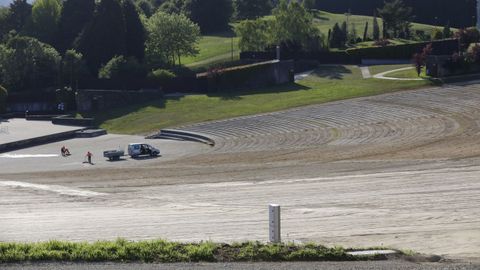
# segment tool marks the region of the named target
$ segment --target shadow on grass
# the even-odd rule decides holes
[[[319,77],[323,78],[339,80],[343,80],[344,76],[347,74],[352,74],[352,71],[345,67],[346,66],[338,65],[324,65],[326,66],[321,66],[315,70],[313,74]]]
[[[224,100],[240,100],[243,98],[240,96],[259,94],[279,93],[296,91],[303,90],[308,90],[311,88],[295,83],[287,83],[289,84],[276,85],[278,86],[265,87],[253,90],[252,89],[236,90],[227,90],[225,91],[219,90],[215,92],[208,93],[208,97],[219,97]]]
[[[316,10],[318,11],[314,11],[313,15],[315,19],[321,20],[324,21],[328,21],[331,19],[327,17],[326,18],[324,12],[320,11]]]

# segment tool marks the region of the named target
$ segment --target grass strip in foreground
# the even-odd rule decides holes
[[[211,242],[191,243],[182,243],[157,240],[134,242],[123,239],[118,239],[114,241],[100,241],[92,243],[84,242],[75,242],[53,241],[34,243],[0,243],[0,263],[38,262],[45,261],[78,262],[125,262],[166,263],[191,262],[241,262],[246,261],[250,262],[271,261],[338,261],[384,259],[380,256],[353,257],[345,252],[350,251],[339,247],[330,248],[315,244],[306,244],[302,245],[292,244],[265,244],[258,242],[250,242],[234,244],[219,244]]]

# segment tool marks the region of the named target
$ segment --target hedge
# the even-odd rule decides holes
[[[423,48],[429,44],[432,44],[432,55],[450,55],[458,50],[459,45],[458,40],[454,39],[447,39],[445,40],[407,44],[384,46],[386,47],[379,47],[357,48],[347,49],[347,52],[349,55],[363,59],[411,59],[415,53],[420,53],[423,49]]]

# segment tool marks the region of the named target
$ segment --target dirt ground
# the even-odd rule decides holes
[[[215,148],[183,142],[158,142],[160,149],[164,143],[168,151],[160,158],[143,162],[128,160],[117,163],[100,162],[98,166],[85,168],[73,162],[68,170],[43,166],[45,159],[22,159],[4,161],[0,156],[0,241],[35,241],[52,239],[85,240],[113,239],[123,237],[133,240],[159,238],[183,241],[236,241],[268,239],[268,203],[279,203],[282,207],[282,236],[284,241],[301,242],[313,241],[333,245],[343,245],[348,247],[385,246],[469,260],[480,258],[480,136],[480,84],[469,84],[401,92],[300,108],[282,112],[186,126],[178,129],[205,134],[216,141]],[[49,153],[58,147],[54,144],[21,151]],[[107,145],[108,140],[95,141],[98,151]],[[56,158],[48,160],[49,164],[55,163]]]

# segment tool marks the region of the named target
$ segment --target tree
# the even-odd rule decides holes
[[[306,9],[308,10],[312,10],[316,8],[316,0],[303,0],[303,4]]]
[[[58,22],[60,18],[62,6],[59,0],[35,0],[32,10],[32,27],[30,35],[35,37],[41,41],[49,44],[53,44],[54,39],[57,32]]]
[[[422,70],[422,69],[426,64],[426,60],[428,56],[432,53],[433,47],[432,49],[432,44],[429,44],[423,48],[422,53],[418,53],[414,54],[414,65],[418,76],[420,77]]]
[[[1,45],[0,52],[0,73],[1,83],[10,89],[12,92],[30,89],[36,89],[58,85],[58,78],[60,59],[60,55],[54,48],[47,44],[38,41],[37,39],[29,37],[14,37],[8,41],[6,46]]]
[[[448,39],[446,38],[451,38],[452,36],[452,32],[450,28],[450,22],[446,22],[448,23],[444,26],[442,33],[443,31],[443,38]]]
[[[134,57],[141,61],[144,57],[146,36],[146,31],[144,26],[140,19],[139,15],[135,6],[131,0],[124,0],[122,5],[125,22],[126,46],[126,52],[125,56],[130,57]]]
[[[241,51],[263,51],[269,46],[270,42],[269,33],[269,29],[271,26],[268,21],[261,19],[255,20],[246,20],[242,21],[235,27],[235,31],[238,37],[240,38],[239,43],[239,47]]]
[[[341,25],[342,42],[345,45],[347,43],[348,39],[348,27],[346,21],[344,21]]]
[[[98,5],[92,18],[80,35],[76,42],[76,49],[84,55],[87,64],[93,74],[97,73],[99,67],[105,64],[116,55],[125,55],[127,50],[126,42],[125,19],[119,0],[101,0]]]
[[[58,28],[58,32],[55,43],[56,47],[59,52],[63,53],[67,50],[73,48],[75,39],[79,36],[81,32],[85,27],[88,22],[92,19],[95,7],[95,0],[64,0],[63,5],[62,12],[59,21]]]
[[[200,28],[202,33],[209,33],[227,30],[230,28],[229,24],[233,13],[233,9],[232,0],[185,0],[183,11],[187,17],[191,19],[194,23],[198,24]]]
[[[343,33],[338,23],[335,23],[335,24],[332,30],[331,35],[329,47],[332,48],[340,48],[345,46],[344,34]]]
[[[284,0],[282,0],[279,4],[277,8],[274,9],[274,17],[273,26],[271,27],[273,43],[281,44],[291,50],[301,49],[308,50],[315,50],[320,48],[312,48],[311,44],[321,46],[321,39],[323,39],[319,30],[314,25],[312,16],[303,6],[303,5],[295,1],[288,3]]]
[[[369,25],[368,20],[365,24],[363,36],[363,39],[362,39],[364,42],[368,40],[368,33]]]
[[[3,36],[7,34],[10,30],[8,27],[8,19],[10,12],[8,8],[6,7],[0,7],[0,42],[3,37]]]
[[[349,31],[347,41],[352,44],[355,44],[357,40],[357,36],[358,37],[355,23],[352,22],[351,27],[351,31]]]
[[[83,54],[79,53],[74,50],[67,50],[62,60],[61,72],[62,74],[62,80],[63,84],[69,86],[70,88],[77,89],[78,87],[78,82],[81,76],[86,73],[86,66],[83,60]]]
[[[400,34],[405,34],[410,32],[411,22],[413,20],[412,9],[411,7],[407,7],[402,0],[390,0],[387,2],[385,2],[383,9],[378,9],[378,12],[383,21],[384,33],[388,36],[384,36],[384,38],[391,36],[396,38],[400,36]]]
[[[11,30],[15,30],[17,33],[23,31],[27,23],[31,16],[32,8],[32,6],[25,0],[15,0],[10,4],[9,9],[10,11],[9,16],[7,20],[8,24],[8,28]]]
[[[375,41],[380,39],[380,29],[377,17],[376,12],[374,13],[373,22],[373,40],[375,40]]]
[[[135,2],[136,5],[139,9],[145,16],[149,17],[154,13],[154,9],[155,9],[151,2],[147,0],[140,0]]]
[[[198,53],[196,46],[200,36],[200,30],[198,26],[182,14],[169,14],[160,11],[157,12],[149,18],[147,24],[148,38],[146,44],[146,51],[149,61],[154,68],[160,67],[162,62],[172,65],[174,65],[177,59],[180,65],[181,56],[192,56]]]
[[[250,19],[254,19],[270,14],[272,10],[273,6],[271,0],[233,0],[234,14],[235,19],[239,20]]]
[[[135,78],[144,77],[145,73],[143,67],[134,57],[115,56],[99,69],[99,78],[104,79],[109,79],[115,81],[119,81],[122,85],[125,90],[127,87],[127,83],[131,80]]]
[[[167,13],[174,13],[178,14],[182,12],[182,9],[184,4],[184,0],[167,0],[160,5],[159,9]]]

